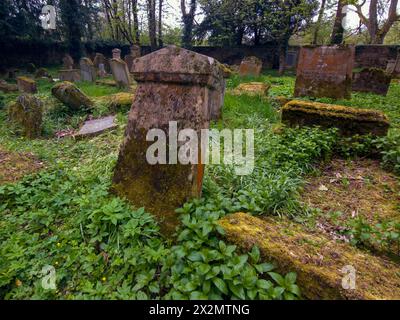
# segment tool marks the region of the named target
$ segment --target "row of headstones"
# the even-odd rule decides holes
[[[131,71],[136,58],[140,57],[140,46],[131,46],[131,53],[125,56],[123,61],[121,58],[121,50],[116,48],[112,50],[112,59],[108,60],[106,58],[103,54],[97,52],[93,61],[87,57],[81,58],[79,63],[80,69],[74,69],[74,62],[71,56],[67,54],[63,59],[63,70],[60,70],[59,74],[60,80],[73,82],[78,81],[86,81],[95,82],[98,77],[102,78],[107,76],[111,70],[111,72],[117,85],[120,87],[129,87],[131,83],[130,72]]]

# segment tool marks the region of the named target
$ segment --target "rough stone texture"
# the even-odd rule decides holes
[[[79,110],[83,108],[93,108],[93,102],[78,88],[72,83],[67,81],[63,81],[65,82],[57,83],[52,89],[52,94],[59,100],[67,106],[72,110]]]
[[[40,100],[32,95],[28,94],[23,94],[19,96],[16,102],[12,103],[8,106],[8,112],[9,120],[22,130],[21,131],[24,136],[30,139],[36,138],[41,135],[42,127],[42,118],[43,106]]]
[[[115,120],[115,116],[106,116],[108,117],[98,118],[100,119],[90,120],[86,121],[79,131],[74,137],[77,139],[81,139],[96,136],[106,131],[109,131],[114,129],[117,128],[117,124],[114,123]]]
[[[96,80],[96,70],[92,62],[89,58],[81,58],[80,62],[81,80],[84,81],[95,82]]]
[[[129,71],[126,64],[123,60],[119,59],[110,59],[110,64],[113,76],[115,81],[118,85],[119,87],[123,88],[127,88],[130,86],[131,82]]]
[[[391,80],[391,75],[385,72],[384,70],[375,68],[365,68],[360,71],[353,73],[352,88],[353,91],[362,92],[373,93],[382,95],[386,96],[387,93],[390,86]]]
[[[66,54],[63,58],[63,69],[70,70],[68,69],[73,69],[74,67],[74,61],[72,57],[68,54]]]
[[[205,129],[209,127],[213,104],[221,101],[221,93],[217,91],[223,87],[222,71],[213,58],[197,54],[191,51],[175,47],[169,46],[135,60],[133,71],[135,79],[138,83],[133,104],[130,112],[124,140],[121,147],[113,179],[113,190],[121,196],[125,197],[137,207],[143,206],[161,221],[161,229],[166,235],[171,234],[178,223],[178,219],[175,210],[192,197],[197,197],[201,193],[204,165],[187,164],[150,165],[146,159],[146,151],[153,142],[146,141],[146,135],[149,129],[156,128],[163,130],[169,139],[169,121],[177,121],[178,130],[190,128],[199,133],[201,129]]]
[[[261,72],[263,64],[261,60],[258,58],[254,56],[248,56],[250,57],[245,57],[240,64],[239,73],[240,76],[259,76]]]
[[[59,78],[61,81],[78,82],[81,80],[81,74],[79,69],[68,69],[66,70],[60,70],[59,73]]]
[[[112,50],[112,55],[113,59],[121,59],[121,50],[117,48],[116,48]]]
[[[18,90],[23,93],[37,93],[37,88],[36,83],[34,80],[27,77],[22,77],[22,76],[17,78],[17,82]]]
[[[342,135],[349,136],[357,134],[370,134],[378,136],[386,136],[389,126],[389,122],[387,117],[382,112],[370,109],[359,109],[342,106],[296,100],[292,100],[285,105],[282,109],[282,122],[290,126],[312,126],[317,125],[326,128],[333,127],[337,127]]]
[[[249,252],[253,246],[258,246],[263,260],[275,262],[278,273],[297,272],[297,283],[301,289],[304,297],[310,299],[336,300],[341,299],[392,299],[396,300],[400,299],[400,269],[398,265],[385,258],[372,255],[368,252],[359,250],[347,244],[331,240],[320,234],[313,234],[308,232],[299,224],[284,220],[261,219],[244,213],[236,213],[220,219],[219,224],[225,231],[225,236],[228,241],[235,244],[245,252]],[[342,268],[348,265],[354,266],[356,273],[356,284],[355,289],[345,290],[342,286],[342,280],[345,274],[341,272]]]
[[[354,60],[354,47],[348,46],[303,46],[300,51],[297,69],[297,75],[294,95],[297,97],[301,96],[322,97],[328,97],[338,99],[344,98],[349,99],[351,96],[351,90],[352,72]]]
[[[100,53],[96,53],[95,58],[94,56],[93,64],[98,71],[100,70],[100,65],[103,64],[104,70],[108,73],[110,72],[110,68],[109,63],[105,56],[104,55]]]
[[[5,93],[15,92],[19,90],[18,89],[17,85],[8,83],[4,80],[0,79],[0,91],[4,92]]]
[[[134,45],[130,48],[130,54],[129,54],[124,57],[124,60],[127,65],[129,72],[133,71],[132,70],[133,64],[135,59],[140,57],[141,55],[141,50],[140,46]]]
[[[266,83],[260,82],[251,82],[247,83],[243,83],[238,85],[232,92],[235,95],[245,94],[252,95],[267,95],[270,87],[270,85]]]

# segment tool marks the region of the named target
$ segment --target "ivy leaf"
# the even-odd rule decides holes
[[[268,273],[274,281],[282,287],[286,286],[285,285],[285,280],[280,274],[273,272],[268,272]]]
[[[226,284],[222,279],[218,278],[213,278],[212,281],[217,288],[223,293],[226,295],[228,294],[228,288]]]

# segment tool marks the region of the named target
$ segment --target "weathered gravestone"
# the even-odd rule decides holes
[[[12,103],[8,106],[8,112],[9,120],[21,129],[23,135],[28,138],[31,139],[39,137],[41,135],[42,127],[42,117],[43,107],[42,103],[39,99],[32,95],[28,94],[23,94],[19,96],[16,102]]]
[[[37,89],[36,82],[32,79],[31,79],[27,77],[21,76],[17,78],[17,82],[18,90],[23,93],[37,93]]]
[[[298,56],[298,51],[294,51],[292,50],[293,51],[288,51],[285,58],[285,68],[288,69],[293,69],[296,67]]]
[[[131,81],[128,68],[126,64],[123,60],[119,59],[111,59],[110,62],[111,69],[112,71],[113,77],[118,86],[122,88],[127,88],[131,85]]]
[[[395,60],[389,60],[387,66],[386,72],[388,73],[394,78],[400,77],[400,50],[399,53],[397,55],[397,59]]]
[[[80,63],[81,76],[81,80],[84,81],[95,82],[96,80],[96,70],[92,62],[89,58],[81,58]]]
[[[63,58],[63,69],[67,70],[72,69],[73,69],[74,65],[74,61],[72,57],[68,54],[66,54]]]
[[[254,56],[248,56],[250,57],[245,57],[242,61],[239,68],[239,75],[242,76],[259,76],[261,72],[262,68],[262,61],[258,58]]]
[[[94,103],[77,87],[74,84],[66,81],[55,84],[51,91],[53,96],[54,96],[72,110],[74,111],[79,110],[83,108],[87,109],[93,107]]]
[[[259,95],[263,96],[268,94],[268,91],[270,87],[270,84],[259,82],[250,82],[248,83],[242,83],[237,86],[232,92],[232,94],[237,95],[245,94],[250,95]]]
[[[78,82],[81,80],[81,76],[80,71],[79,69],[68,69],[64,70],[60,70],[59,73],[59,78],[61,81]]]
[[[117,48],[116,48],[112,50],[112,58],[115,59],[121,59],[121,50]]]
[[[99,72],[101,63],[103,65],[103,69],[108,73],[110,70],[108,62],[104,55],[100,53],[96,53],[95,57],[93,61],[93,64],[98,71]]]
[[[18,89],[17,85],[8,83],[4,80],[0,79],[0,91],[5,93],[14,92],[18,91]]]
[[[74,137],[77,139],[82,139],[88,137],[93,137],[98,135],[106,131],[114,130],[117,126],[114,121],[115,121],[115,116],[106,116],[108,117],[98,118],[100,119],[90,120],[86,121],[79,131]]]
[[[141,50],[140,46],[136,45],[132,45],[130,49],[130,54],[129,54],[124,57],[124,60],[128,67],[129,72],[133,71],[132,70],[133,64],[135,59],[140,57],[141,55]]]
[[[105,69],[105,65],[101,63],[100,63],[98,67],[98,70],[97,75],[101,78],[103,78],[107,76],[108,75]]]
[[[353,67],[355,50],[353,46],[305,46],[300,48],[299,59],[297,66],[297,73],[294,96],[299,97],[303,96],[320,97],[327,97],[339,99],[344,98],[349,99],[351,96],[352,71]]]
[[[130,113],[123,143],[121,147],[113,179],[113,191],[129,200],[138,207],[143,206],[157,217],[162,222],[161,227],[164,234],[170,234],[178,223],[178,219],[175,209],[179,207],[189,199],[200,195],[202,187],[204,164],[181,164],[176,158],[176,136],[170,132],[170,122],[174,121],[177,131],[188,128],[192,129],[199,137],[200,130],[209,128],[210,121],[213,104],[221,103],[223,80],[222,71],[214,59],[191,51],[172,46],[170,46],[136,59],[133,69],[133,75],[138,84]],[[147,140],[146,136],[151,129],[161,129],[166,135],[166,150],[170,150],[166,164],[150,164],[146,156],[148,149],[154,142]]]
[[[391,80],[391,75],[385,72],[384,70],[375,68],[364,68],[360,71],[353,73],[352,88],[353,91],[362,92],[373,93],[382,95],[386,96],[387,93],[390,86]]]

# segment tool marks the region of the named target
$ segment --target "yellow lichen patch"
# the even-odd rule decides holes
[[[224,229],[227,240],[236,244],[244,251],[248,251],[256,244],[260,250],[263,259],[275,261],[278,272],[284,273],[292,271],[297,272],[297,282],[301,289],[304,297],[311,299],[400,299],[400,270],[399,266],[381,257],[377,257],[359,250],[347,244],[334,241],[322,235],[306,232],[301,225],[284,219],[260,219],[244,213],[237,213],[227,216],[219,221],[219,225]],[[345,289],[342,284],[346,282],[344,277],[349,275],[349,271],[342,272],[346,266],[347,270],[354,268],[355,272],[355,289]]]
[[[245,94],[252,95],[267,95],[270,87],[270,85],[265,83],[259,82],[250,82],[248,83],[243,83],[238,85],[232,92],[232,94],[237,95]]]
[[[24,176],[35,172],[42,168],[43,168],[43,163],[40,161],[33,155],[29,153],[19,153],[7,151],[0,147],[0,185],[6,183],[10,183],[15,182]]]
[[[127,92],[121,92],[116,94],[105,96],[99,97],[95,99],[95,102],[98,103],[105,105],[109,108],[110,111],[115,112],[123,110],[129,110],[133,102],[134,94]]]

